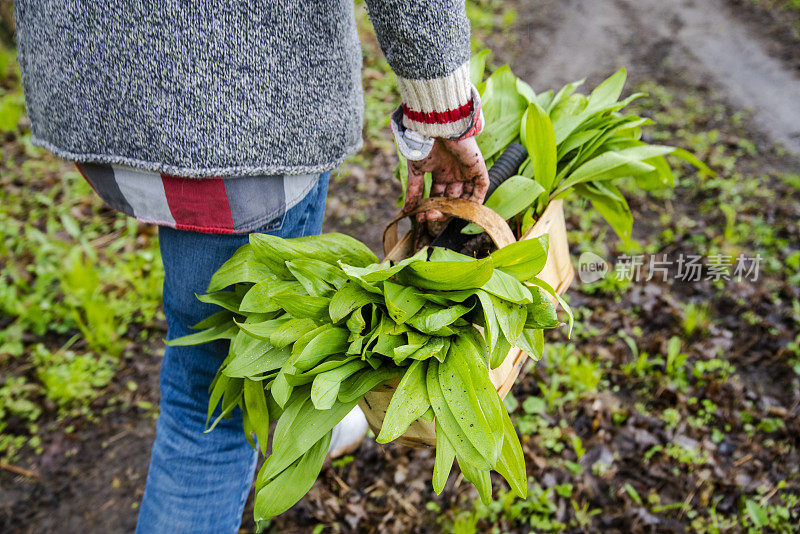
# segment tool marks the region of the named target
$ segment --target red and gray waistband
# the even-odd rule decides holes
[[[302,200],[317,183],[320,174],[187,178],[145,171],[125,166],[82,162],[76,164],[84,177],[104,201],[113,208],[140,221],[181,229],[212,233],[246,233],[263,228],[272,221],[280,220],[287,211]]]

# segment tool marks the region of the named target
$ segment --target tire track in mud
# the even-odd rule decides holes
[[[677,76],[689,86],[710,85],[736,108],[752,111],[753,125],[775,142],[800,155],[800,74],[769,54],[769,43],[764,37],[757,35],[721,0],[544,0],[531,5],[527,2],[519,2],[519,39],[511,56],[516,72],[531,82],[537,91],[556,87],[586,76],[593,84],[622,66],[629,66],[634,79],[641,79],[641,70],[653,77]]]

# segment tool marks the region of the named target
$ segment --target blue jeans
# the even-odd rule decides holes
[[[136,533],[147,534],[211,533],[220,534],[237,532],[256,466],[257,454],[246,441],[243,431],[241,413],[238,408],[231,419],[223,419],[211,433],[204,433],[210,383],[228,351],[228,341],[221,341],[203,345],[186,347],[167,347],[162,361],[160,379],[160,411],[145,490],[138,518]],[[168,328],[167,340],[197,332],[189,327],[216,311],[217,307],[199,302],[194,295],[205,293],[212,274],[242,245],[248,242],[248,235],[216,235],[159,227],[159,241],[165,273],[163,301]],[[321,175],[316,187],[297,205],[287,211],[282,220],[274,221],[264,228],[272,234],[286,238],[320,234],[322,225],[329,177],[329,172]]]

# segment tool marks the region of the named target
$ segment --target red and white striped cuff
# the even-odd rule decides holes
[[[448,76],[432,79],[414,79],[399,78],[400,90],[403,101],[403,125],[407,128],[429,137],[465,137],[465,133],[477,122],[473,119],[476,111],[476,100],[470,78],[469,62],[466,62]]]

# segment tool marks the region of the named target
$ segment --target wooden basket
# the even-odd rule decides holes
[[[400,215],[389,224],[384,233],[384,249],[387,260],[398,261],[414,254],[414,239],[411,231],[398,241],[397,224],[402,218],[433,209],[475,223],[486,231],[499,249],[515,241],[514,235],[505,220],[490,208],[465,200],[436,197],[423,200],[414,211]],[[562,201],[556,200],[549,204],[542,216],[531,229],[522,236],[521,240],[536,238],[544,234],[549,234],[549,250],[545,266],[538,277],[552,286],[560,295],[566,291],[575,274],[570,260]],[[371,428],[378,434],[398,381],[398,377],[367,393],[359,403]],[[490,370],[490,378],[502,399],[509,392],[521,371],[527,355],[518,348],[513,348],[498,368]],[[435,445],[434,423],[419,419],[410,425],[409,429],[394,442],[415,447],[429,447]]]

